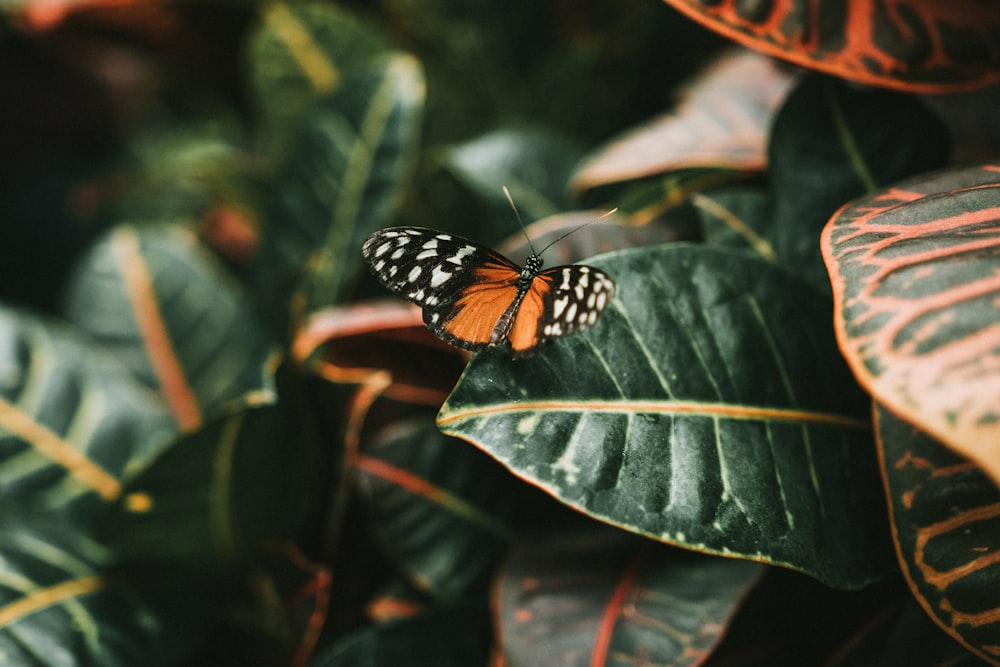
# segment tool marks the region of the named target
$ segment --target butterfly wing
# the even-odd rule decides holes
[[[502,256],[478,244],[463,238],[426,229],[409,227],[383,229],[369,237],[364,244],[362,251],[374,274],[390,290],[422,307],[425,323],[440,337],[459,347],[470,350],[480,350],[497,343],[492,337],[494,325],[517,295],[518,267]]]
[[[522,302],[508,337],[515,357],[527,356],[550,340],[588,329],[593,325],[612,297],[615,289],[614,281],[605,273],[593,267],[581,265],[567,265],[543,271],[536,277]]]

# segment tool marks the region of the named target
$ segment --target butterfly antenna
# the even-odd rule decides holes
[[[501,187],[513,210],[531,250],[533,255],[539,255],[540,253],[536,253],[530,238],[527,233],[524,223],[510,193],[506,185]]]
[[[589,221],[578,226],[563,234],[545,246],[543,248],[538,254],[544,253],[544,251],[553,245],[588,226],[598,222],[612,215],[618,211],[617,207],[596,217]]]

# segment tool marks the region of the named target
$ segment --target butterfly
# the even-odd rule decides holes
[[[363,255],[380,282],[391,290],[422,307],[424,323],[442,339],[460,348],[476,351],[508,344],[515,359],[531,355],[550,340],[590,328],[611,299],[615,288],[614,281],[603,271],[585,265],[568,265],[542,270],[543,262],[539,253],[532,252],[522,268],[498,253],[467,239],[418,227],[395,227],[381,230],[370,236],[363,245]]]

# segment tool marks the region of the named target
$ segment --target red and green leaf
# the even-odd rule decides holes
[[[679,169],[704,168],[725,169],[741,172],[760,172],[766,169],[767,134],[774,115],[793,82],[793,74],[781,68],[775,61],[751,51],[732,49],[719,58],[696,77],[671,112],[630,130],[588,156],[577,169],[571,181],[572,188],[578,192],[613,183],[662,174]]]
[[[439,599],[454,600],[482,590],[514,534],[512,522],[516,499],[516,481],[493,461],[465,443],[442,435],[429,418],[410,420],[390,427],[358,457],[356,469],[363,507],[370,519],[370,526],[389,558],[400,566],[416,587]]]
[[[530,359],[514,361],[501,352],[476,355],[441,411],[437,421],[445,432],[475,443],[523,478],[571,506],[608,523],[692,549],[773,562],[805,571],[833,586],[859,587],[885,574],[892,566],[884,513],[871,509],[882,505],[866,399],[840,359],[828,323],[830,305],[823,295],[769,264],[742,252],[697,246],[673,245],[616,252],[590,261],[616,278],[617,294],[597,325],[586,334],[561,339]]]
[[[981,465],[995,480],[1000,480],[1000,313],[1000,277],[1000,166],[987,164],[916,178],[847,205],[832,218],[822,234],[822,249],[834,289],[835,326],[840,347],[859,382],[885,407]]]
[[[951,452],[932,438],[880,407],[877,411],[878,440],[897,551],[902,569],[914,594],[928,615],[949,634],[983,658],[1000,664],[1000,611],[995,594],[1000,584],[1000,489],[977,466]]]
[[[915,92],[943,92],[978,89],[1000,81],[1000,42],[995,38],[1000,25],[1000,6],[991,0],[959,0],[945,3],[937,0],[790,0],[782,3],[740,2],[733,0],[664,0],[668,4],[702,24],[742,44],[806,67],[862,83]]]
[[[682,666],[702,664],[727,629],[728,623],[749,590],[755,586],[766,568],[757,563],[693,554],[655,544],[605,527],[592,526],[574,533],[566,531],[537,535],[517,548],[500,573],[494,598],[504,664],[512,667],[548,664],[568,667],[622,664],[666,664]]]

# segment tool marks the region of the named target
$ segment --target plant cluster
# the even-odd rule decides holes
[[[990,0],[748,3],[704,0],[547,2],[211,3],[21,2],[4,6],[3,42],[10,87],[0,134],[0,209],[6,222],[0,253],[0,660],[4,665],[812,665],[1000,665],[998,486],[1000,478],[1000,178],[997,87],[1000,76],[1000,8]],[[360,252],[366,237],[387,226],[414,225],[460,234],[521,261],[530,251],[501,187],[508,186],[537,248],[615,207],[618,212],[563,239],[545,252],[546,267],[585,260],[614,278],[616,294],[595,326],[518,360],[500,348],[469,355],[435,338],[415,309],[374,282]]]

